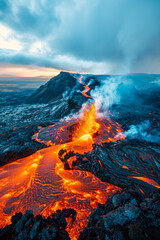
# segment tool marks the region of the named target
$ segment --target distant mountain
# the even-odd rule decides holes
[[[54,110],[54,118],[58,119],[71,113],[75,113],[76,112],[81,108],[83,103],[88,99],[86,96],[82,95],[82,91],[85,89],[83,85],[79,82],[80,74],[73,74],[66,72],[60,72],[60,74],[52,78],[45,84],[41,86],[27,99],[27,103],[31,104],[44,103],[50,104]],[[84,75],[83,83],[84,81],[86,85],[88,83],[91,90],[95,88],[96,86],[100,86],[100,82],[98,80],[98,76],[90,75]],[[89,90],[88,95],[90,92]]]
[[[75,87],[77,81],[70,73],[64,72],[60,72],[60,74],[52,78],[45,84],[41,86],[28,98],[27,102],[30,103],[46,103],[62,99],[65,94],[65,92],[70,91],[71,91],[73,87]]]

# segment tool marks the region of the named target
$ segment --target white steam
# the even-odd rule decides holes
[[[146,141],[159,143],[160,141],[160,132],[158,132],[156,128],[151,129],[151,125],[149,120],[146,120],[137,125],[131,125],[129,129],[130,130],[125,131],[124,134],[124,135],[130,139],[137,139],[146,140]]]
[[[111,76],[113,77],[108,77],[104,79],[101,79],[101,86],[96,87],[94,90],[91,90],[91,95],[95,100],[96,98],[96,110],[100,110],[104,112],[108,110],[108,108],[114,104],[118,104],[121,100],[122,99],[124,94],[126,94],[126,95],[130,92],[132,84],[132,80],[130,79],[128,79],[124,76]]]

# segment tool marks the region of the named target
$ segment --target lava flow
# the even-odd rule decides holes
[[[6,165],[0,168],[0,179],[1,183],[0,188],[0,227],[3,227],[10,223],[11,216],[18,212],[26,213],[24,211],[31,209],[35,215],[40,214],[46,217],[59,209],[72,208],[77,212],[76,220],[71,224],[68,220],[67,230],[71,239],[77,239],[80,233],[87,225],[88,217],[92,210],[97,207],[98,203],[104,204],[109,196],[119,189],[119,188],[111,184],[102,182],[92,174],[89,172],[78,170],[65,170],[63,164],[57,155],[61,149],[66,149],[66,151],[72,151],[83,154],[83,153],[91,151],[93,143],[100,143],[106,141],[116,141],[124,137],[122,133],[119,138],[117,133],[122,131],[120,127],[117,123],[113,123],[109,120],[103,121],[102,119],[96,121],[96,113],[94,103],[90,105],[87,105],[81,118],[82,119],[73,119],[67,122],[60,122],[54,125],[44,129],[40,129],[39,133],[34,136],[34,138],[41,142],[48,144],[48,141],[55,145],[38,151],[34,154],[30,156]]]
[[[83,76],[82,74],[79,79],[80,84],[82,84],[83,85],[85,89],[82,91],[82,95],[88,98],[92,98],[92,97],[86,94],[90,89],[88,85],[87,85],[82,82]]]

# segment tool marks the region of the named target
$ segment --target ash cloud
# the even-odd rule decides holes
[[[100,0],[96,1],[88,0],[76,1],[70,0],[56,0],[52,1],[46,0],[33,0],[29,5],[27,0],[20,1],[16,0],[1,0],[0,5],[0,22],[14,31],[14,38],[20,41],[22,48],[21,52],[14,52],[11,57],[5,53],[5,61],[11,62],[19,59],[19,55],[24,56],[23,62],[27,64],[36,64],[44,66],[50,66],[77,71],[88,71],[106,73],[143,72],[159,72],[160,49],[159,45],[160,39],[160,1],[156,0],[137,0],[133,1],[123,0]],[[42,56],[38,53],[31,54],[31,48],[37,40],[44,43]],[[39,61],[33,61],[25,57],[27,51],[31,58],[36,59],[40,56]],[[57,62],[57,58],[62,60]],[[3,62],[3,57],[0,61]]]

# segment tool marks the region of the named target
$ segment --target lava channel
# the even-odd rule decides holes
[[[91,151],[93,148],[93,143],[100,143],[120,140],[125,138],[122,130],[119,124],[111,122],[109,119],[105,120],[102,119],[96,120],[96,112],[94,102],[93,104],[86,106],[82,115],[81,118],[73,119],[55,124],[46,128],[40,128],[39,132],[32,137],[34,139],[51,147],[37,151],[35,154],[6,165],[0,168],[0,179],[1,183],[0,190],[0,227],[3,227],[10,223],[11,217],[17,212],[25,213],[26,210],[33,210],[34,215],[41,214],[46,217],[50,216],[52,213],[65,208],[72,208],[77,212],[76,219],[72,225],[68,219],[67,230],[69,235],[72,240],[77,239],[80,233],[87,225],[88,217],[92,210],[97,207],[98,203],[104,204],[109,196],[121,188],[108,183],[101,182],[99,179],[89,172],[78,170],[65,170],[63,164],[57,155],[61,149],[66,149],[66,151],[73,151],[82,154]],[[79,81],[85,88],[82,94],[88,98],[93,98],[86,94],[88,93],[90,87],[82,82],[82,77],[80,77]]]
[[[103,126],[103,122],[96,122],[95,117],[95,110],[94,105],[91,105],[89,111],[86,110],[82,119],[77,124],[77,121],[66,122],[63,126],[55,125],[55,131],[53,131],[53,126],[49,127],[55,138],[56,145],[38,151],[34,154],[30,156],[6,165],[0,168],[0,179],[1,183],[0,190],[0,227],[3,227],[10,223],[11,217],[17,212],[25,213],[26,210],[33,210],[34,215],[41,214],[46,217],[57,211],[58,209],[73,208],[77,213],[76,219],[72,225],[68,221],[67,230],[71,239],[77,239],[80,233],[87,225],[88,217],[92,210],[97,207],[98,203],[104,204],[109,196],[119,189],[118,187],[108,183],[101,182],[99,179],[89,172],[78,170],[65,170],[63,164],[57,155],[61,149],[65,149],[71,151],[82,154],[92,150],[96,137],[99,143],[101,135],[105,138],[105,134],[108,134],[108,139],[118,140],[116,136],[117,130],[120,131],[120,128],[117,124],[112,126],[108,119],[107,125]],[[68,136],[63,138],[71,142],[60,144],[58,143],[65,134]],[[45,132],[48,133],[48,129],[39,129]],[[111,129],[114,132],[110,135]],[[106,133],[103,135],[103,131]]]

